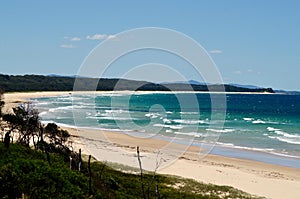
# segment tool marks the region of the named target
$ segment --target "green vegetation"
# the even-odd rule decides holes
[[[50,154],[51,163],[51,167],[48,163],[46,154],[40,151],[36,151],[18,144],[11,144],[8,150],[1,142],[0,144],[0,194],[0,198],[20,198],[23,196],[29,198],[85,198],[89,197],[87,179],[83,173],[78,172],[74,172],[68,168],[62,157],[58,154]],[[95,192],[95,198],[100,198],[101,195]]]
[[[84,91],[90,90],[92,91],[96,90],[101,91],[124,90],[154,91],[216,91],[220,91],[235,92],[264,92],[275,93],[271,88],[264,88],[252,89],[239,87],[231,85],[203,85],[178,83],[158,84],[142,81],[138,81],[122,79],[102,79],[77,77],[62,77],[52,76],[30,75],[23,75],[25,76],[17,75],[0,75],[0,90],[7,92],[21,92],[34,91],[72,91],[75,83],[76,87],[75,90]]]
[[[141,176],[137,169],[133,169],[127,166],[118,165],[122,171],[111,168],[108,164],[99,162],[94,160],[90,162],[91,156],[89,156],[88,161],[81,161],[87,159],[85,156],[81,157],[81,152],[77,153],[70,150],[68,140],[70,136],[68,132],[60,129],[56,124],[49,124],[45,127],[40,123],[37,112],[28,104],[14,109],[14,114],[5,114],[0,116],[2,142],[0,142],[0,198],[14,199],[17,198],[30,198],[34,199],[45,198],[133,198],[256,198],[248,194],[227,186],[219,186],[200,183],[193,180],[171,176],[159,175],[149,172],[144,173],[141,182]],[[14,139],[12,144],[12,136]]]
[[[142,198],[141,185],[139,175],[113,169],[106,165],[100,162],[95,162],[91,163],[92,177],[92,189],[91,196],[89,195],[87,165],[85,161],[81,172],[69,169],[69,164],[58,154],[50,154],[51,165],[48,164],[47,157],[45,153],[22,146],[19,144],[12,144],[8,149],[0,142],[0,198],[21,198],[22,196],[26,198]],[[149,188],[149,198],[155,198],[155,186],[158,185],[160,198],[255,198],[247,194],[227,186],[219,186],[208,184],[204,184],[191,180],[171,176],[159,175],[155,175],[148,173],[143,178],[145,186]],[[145,189],[148,197],[148,188]]]

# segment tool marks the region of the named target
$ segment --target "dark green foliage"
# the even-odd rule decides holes
[[[16,198],[21,196],[21,191],[19,187],[20,179],[18,175],[14,170],[13,165],[12,166],[11,162],[0,167],[0,197],[3,198]]]
[[[23,76],[19,75],[15,76],[11,75],[0,75],[0,89],[4,90],[5,92],[16,91],[41,91],[41,90],[45,91],[68,90],[72,90],[74,81],[70,78],[56,77],[49,77],[38,75],[25,75]]]
[[[45,154],[43,153],[26,148],[20,145],[12,144],[9,151],[0,142],[0,198],[18,198],[24,195],[31,198],[86,198],[89,196],[88,191],[88,179],[84,174],[70,170],[67,165],[59,155],[51,155],[52,163],[51,167],[47,162]],[[95,196],[92,198],[101,198],[99,192],[95,191],[91,193]]]
[[[7,122],[8,123],[11,130],[11,131],[16,130],[18,131],[19,135],[17,142],[22,144],[25,146],[29,146],[30,140],[35,137],[39,136],[40,124],[39,118],[37,110],[33,109],[30,103],[27,103],[15,108],[13,108],[13,110],[14,114],[7,114],[3,115],[3,120]]]
[[[187,84],[181,83],[159,84],[143,81],[138,81],[122,79],[107,79],[103,78],[97,79],[98,78],[68,77],[47,76],[35,75],[23,75],[25,76],[17,75],[0,75],[0,89],[6,92],[25,91],[72,91],[73,89],[79,91],[92,91],[99,90],[103,91],[122,90],[156,91],[213,91],[211,92],[217,91],[238,92],[266,92],[273,93],[274,91],[270,88],[265,88],[253,89],[245,88],[229,85],[205,85]]]
[[[58,148],[64,147],[65,143],[70,136],[70,134],[65,130],[59,129],[59,127],[54,123],[48,123],[46,127],[45,128],[45,135],[49,138],[50,142],[50,144],[54,145],[56,147],[60,147]]]
[[[46,127],[43,130],[43,139],[38,142],[38,148],[47,153],[57,153],[61,155],[66,161],[69,160],[70,154],[71,156],[71,151],[66,143],[67,143],[68,139],[70,135],[67,130],[59,129],[59,127],[54,123],[48,123]],[[44,137],[46,137],[49,142],[50,143],[48,143],[44,141]]]

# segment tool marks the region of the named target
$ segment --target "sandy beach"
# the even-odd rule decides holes
[[[74,136],[74,142],[75,148],[82,148],[84,153],[93,155],[97,160],[114,162],[136,167],[138,166],[136,155],[136,146],[140,147],[141,151],[143,167],[149,170],[153,170],[156,166],[156,161],[158,156],[162,161],[158,168],[158,173],[175,175],[194,179],[198,181],[220,185],[228,185],[255,195],[263,196],[269,198],[298,198],[300,195],[300,169],[291,168],[263,163],[249,160],[232,158],[214,155],[209,155],[199,158],[199,151],[202,150],[198,147],[189,147],[182,145],[155,138],[140,138],[129,135],[125,133],[80,128],[76,129],[63,127],[67,130]],[[73,92],[31,92],[29,93],[8,93],[4,95],[4,99],[5,103],[4,112],[11,112],[11,108],[22,102],[26,101],[30,98],[47,97],[51,96],[68,95]]]

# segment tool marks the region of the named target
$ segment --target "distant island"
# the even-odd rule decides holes
[[[204,84],[186,83],[182,82],[176,83],[155,83],[144,81],[140,81],[124,79],[112,78],[108,79],[104,78],[93,78],[70,76],[57,76],[53,75],[49,76],[39,75],[8,75],[0,74],[0,90],[4,92],[18,92],[41,91],[72,91],[74,88],[74,84],[76,81],[76,90],[81,91],[91,91],[95,90],[100,91],[114,91],[112,90],[121,91],[125,90],[134,91],[202,91],[221,92],[225,90],[227,92],[247,92],[270,93],[276,93],[272,88],[247,88],[234,85],[230,84],[210,84],[208,85]]]

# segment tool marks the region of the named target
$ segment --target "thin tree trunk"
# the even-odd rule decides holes
[[[35,136],[33,135],[32,137],[35,150],[36,148],[37,150],[37,145],[35,141]]]
[[[159,199],[159,194],[158,185],[156,185],[156,199]]]
[[[90,196],[92,192],[91,189],[91,178],[92,176],[90,164],[91,159],[91,155],[89,155],[88,165],[89,177],[89,194]]]
[[[82,160],[81,155],[81,149],[79,149],[79,159],[78,168],[79,172],[81,169]]]
[[[4,143],[6,148],[8,149],[10,144],[10,138],[11,140],[10,133],[12,132],[8,131],[5,135]]]
[[[46,152],[47,160],[50,166],[51,166],[50,156],[47,149],[45,150]]]
[[[146,199],[145,191],[144,188],[143,177],[143,173],[141,161],[140,156],[139,146],[137,146],[137,156],[139,164],[140,170],[140,177],[142,190],[143,196],[144,199]]]
[[[70,162],[70,166],[69,164],[71,170],[72,168],[72,157],[70,156],[69,158]]]
[[[43,142],[44,141],[43,136],[44,132],[44,128],[42,127],[40,127],[40,142]]]
[[[100,179],[102,179],[102,175],[104,171],[106,164],[106,162],[104,162],[102,167],[101,168],[100,173],[100,177],[99,175]]]

